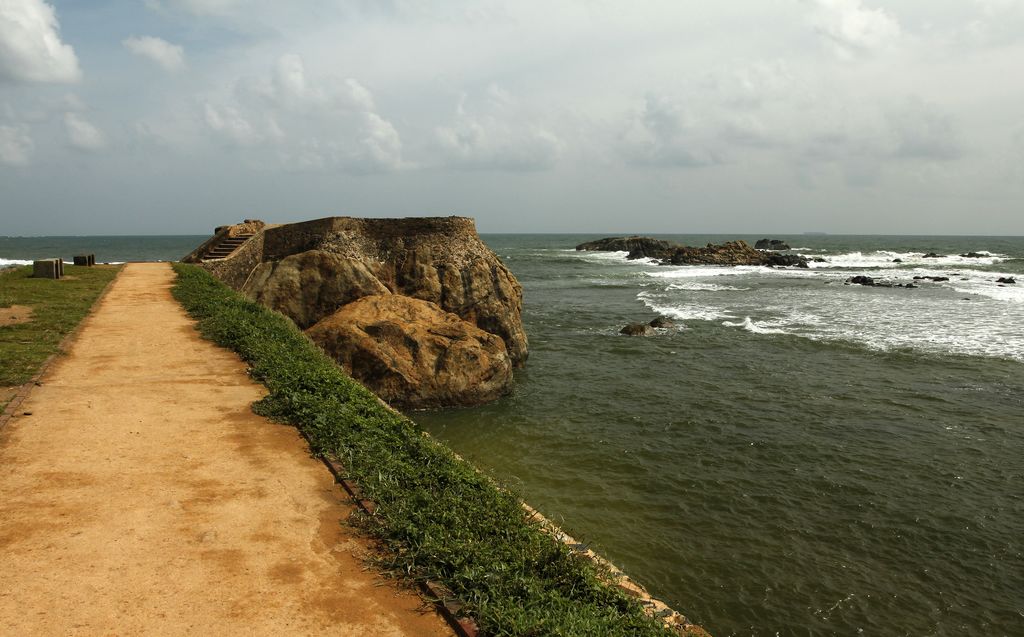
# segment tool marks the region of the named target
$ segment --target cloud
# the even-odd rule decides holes
[[[835,53],[843,59],[851,59],[859,55],[880,51],[894,44],[901,34],[902,30],[898,21],[890,13],[883,9],[872,9],[863,6],[861,0],[812,0],[817,9],[812,20],[815,30],[830,42]]]
[[[402,154],[402,143],[399,133],[390,122],[373,112],[364,112],[360,145],[361,152],[356,155],[372,173],[376,169],[387,171],[397,170],[403,167]]]
[[[0,163],[15,166],[24,166],[29,164],[34,146],[33,140],[24,126],[0,125]]]
[[[235,144],[242,146],[250,146],[263,142],[276,127],[268,123],[265,133],[259,130],[239,112],[236,107],[229,105],[218,106],[210,103],[204,103],[204,120],[211,130],[222,135]]]
[[[145,0],[145,5],[151,9],[159,11],[171,7],[199,16],[222,16],[230,14],[247,3],[248,0]]]
[[[64,114],[64,123],[69,142],[74,148],[90,152],[97,151],[105,147],[106,141],[102,132],[94,125],[72,111]]]
[[[279,58],[271,71],[266,76],[238,78],[230,95],[207,99],[203,105],[203,118],[208,128],[231,145],[257,147],[273,152],[285,170],[341,170],[355,174],[391,172],[409,167],[403,156],[403,143],[399,133],[392,123],[378,112],[371,92],[356,79],[333,76],[312,77],[307,74],[302,56],[287,53]]]
[[[706,166],[722,162],[720,156],[703,137],[705,128],[700,125],[692,113],[678,99],[651,93],[645,99],[642,108],[628,116],[619,140],[620,151],[628,163],[638,166],[689,167]]]
[[[1024,25],[1024,3],[1019,0],[974,0],[973,4],[976,11],[975,18],[966,22],[963,31],[970,43],[985,46],[1013,45],[1019,43]]]
[[[182,70],[185,66],[184,51],[181,46],[172,44],[160,38],[148,36],[137,37],[133,36],[122,41],[123,46],[137,55],[147,58],[156,63],[166,71],[175,72]]]
[[[462,96],[453,122],[434,128],[435,146],[443,163],[451,167],[470,170],[540,171],[555,165],[565,146],[560,138],[519,105],[507,92],[492,84],[480,108],[467,108],[467,95]]]
[[[82,76],[73,47],[61,41],[58,22],[53,7],[42,0],[0,0],[0,82],[4,79],[29,82],[75,82]]]
[[[910,98],[904,104],[888,113],[888,121],[895,138],[895,146],[893,153],[894,157],[944,161],[959,159],[963,154],[963,148],[958,132],[955,128],[952,118],[918,98]]]

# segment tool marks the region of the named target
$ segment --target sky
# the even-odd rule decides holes
[[[332,215],[388,217],[454,214],[475,217],[480,232],[730,233],[975,234],[1024,236],[1024,0],[629,0],[379,0],[0,0],[0,235],[201,234],[248,217],[283,223]]]

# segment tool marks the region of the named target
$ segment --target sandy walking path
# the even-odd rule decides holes
[[[238,357],[199,338],[186,314],[168,293],[174,274],[167,264],[128,264],[84,327],[68,355],[56,362],[18,411],[32,414],[15,418],[0,433],[0,635],[451,635],[445,624],[413,595],[399,590],[364,569],[358,556],[367,548],[338,523],[351,511],[326,469],[308,455],[307,447],[292,427],[273,424],[251,413],[250,405],[264,390],[249,379]]]

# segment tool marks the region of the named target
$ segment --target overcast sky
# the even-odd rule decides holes
[[[295,0],[0,0],[0,235],[65,234],[203,234],[247,216],[282,222],[339,214],[362,216],[473,215],[481,232],[856,233],[1024,235],[1024,0],[698,0],[436,0]]]

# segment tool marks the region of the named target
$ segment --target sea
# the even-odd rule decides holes
[[[809,268],[663,266],[616,252],[576,252],[574,245],[606,234],[483,236],[524,288],[523,318],[530,341],[530,357],[508,396],[484,407],[412,412],[415,421],[575,536],[599,551],[659,597],[717,636],[864,635],[903,636],[1024,635],[1024,237],[777,235],[797,253],[815,260]],[[0,264],[93,251],[99,261],[175,260],[207,237],[0,238]],[[676,324],[644,338],[619,334],[627,323],[645,323],[662,315]],[[691,246],[763,236],[723,235],[654,235]],[[857,274],[909,287],[847,285]]]

